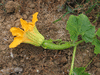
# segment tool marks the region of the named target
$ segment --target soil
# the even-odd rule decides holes
[[[39,31],[45,38],[46,39],[50,39],[50,38],[54,40],[57,39],[61,39],[64,41],[70,41],[70,36],[68,32],[67,30],[66,32],[66,23],[70,15],[72,15],[73,14],[68,14],[61,20],[55,23],[52,23],[56,20],[59,19],[62,15],[66,13],[66,11],[62,9],[61,5],[62,6],[66,1],[67,0],[25,0],[27,1],[21,0],[1,0],[0,3],[4,3],[2,4],[4,5],[0,6],[0,75],[68,75],[70,69],[72,56],[73,50],[73,48],[74,47],[63,50],[50,50],[44,49],[41,47],[36,47],[32,45],[23,43],[18,46],[15,48],[9,48],[9,44],[12,42],[14,37],[12,35],[10,31],[9,31],[11,27],[20,27],[21,29],[21,25],[19,19],[22,18],[28,22],[32,20],[32,14],[36,12],[39,12],[38,17],[38,21],[36,24],[36,26]],[[84,42],[78,45],[75,60],[75,67],[85,67],[95,55],[94,52],[94,46],[90,44],[92,43],[86,43]],[[100,75],[100,54],[98,54],[93,60],[91,64],[86,68],[86,72],[90,73],[92,75]],[[93,10],[92,13],[86,15],[91,18],[90,19],[92,25],[96,26],[96,28],[97,30],[100,26],[100,21],[98,21],[93,24],[92,21],[94,20],[93,15],[96,11],[100,10],[100,8],[97,9],[99,10]]]

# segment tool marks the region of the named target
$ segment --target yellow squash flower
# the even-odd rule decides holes
[[[29,23],[21,18],[20,20],[22,27],[24,30],[20,29],[21,28],[12,27],[10,30],[11,33],[12,31],[12,35],[15,36],[14,40],[13,41],[9,46],[9,48],[13,48],[16,47],[21,43],[28,43],[36,46],[40,46],[43,42],[44,41],[44,37],[40,34],[35,25],[35,22],[39,20],[37,18],[38,12],[37,12],[31,16],[33,16],[32,22],[29,22]]]

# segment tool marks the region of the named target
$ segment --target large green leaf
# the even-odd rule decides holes
[[[92,43],[92,45],[95,45],[94,52],[95,54],[99,54],[100,52],[100,41],[96,38],[95,38]]]
[[[95,35],[95,26],[92,26],[87,16],[83,14],[78,15],[80,16],[76,16],[72,15],[70,16],[68,22],[67,20],[67,25],[66,29],[69,31],[71,40],[76,41],[78,40],[78,35],[81,35],[83,40],[87,43],[88,42],[92,42]]]
[[[91,75],[89,73],[85,72],[85,68],[83,67],[78,68],[74,67],[73,72],[73,74],[71,75]]]
[[[100,38],[100,27],[96,33]]]
[[[100,52],[100,40],[99,40],[95,37],[92,43],[92,45],[95,45],[94,49],[94,53],[97,54],[99,54]],[[96,33],[100,38],[100,28],[99,28]]]

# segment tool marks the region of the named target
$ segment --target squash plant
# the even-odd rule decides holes
[[[100,37],[100,27],[96,33],[95,26],[92,26],[87,16],[83,14],[81,14],[78,16],[71,15],[69,18],[68,22],[67,20],[66,30],[70,31],[69,32],[71,41],[63,41],[59,39],[57,40],[53,40],[51,39],[47,40],[43,38],[45,37],[41,34],[40,34],[35,25],[35,22],[38,21],[37,17],[38,13],[37,11],[34,15],[33,13],[33,17],[32,22],[28,22],[24,20],[21,18],[20,20],[22,27],[24,30],[23,30],[19,28],[13,27],[9,30],[11,31],[13,36],[15,36],[14,41],[8,46],[11,48],[17,47],[20,43],[28,43],[36,46],[40,46],[44,48],[44,49],[57,50],[61,50],[66,49],[72,47],[74,47],[72,60],[71,67],[69,74],[70,75],[90,75],[89,73],[85,72],[85,70],[87,66],[91,63],[91,61],[88,63],[86,67],[85,67],[81,67],[77,68],[78,67],[73,67],[74,65],[75,55],[77,47],[77,45],[78,45],[83,42],[85,41],[87,43],[89,42],[96,47],[94,47],[94,52],[96,55],[100,53],[100,39],[99,41],[97,37]],[[81,35],[82,40],[79,40],[78,42],[78,36]],[[56,41],[59,43],[54,43],[52,42]]]

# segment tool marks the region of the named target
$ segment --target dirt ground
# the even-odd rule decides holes
[[[11,27],[20,27],[21,29],[20,18],[22,18],[28,22],[32,20],[32,14],[36,12],[39,12],[38,17],[38,22],[36,22],[36,26],[41,34],[46,38],[44,39],[61,39],[65,41],[70,41],[70,36],[68,32],[67,30],[66,32],[66,23],[68,19],[71,14],[67,14],[62,20],[55,23],[52,22],[54,21],[61,17],[66,11],[61,8],[61,6],[67,1],[65,0],[0,0],[0,3],[3,3],[3,6],[0,6],[0,75],[68,75],[69,73],[70,68],[71,64],[71,60],[73,51],[73,47],[71,48],[60,51],[54,50],[48,50],[44,49],[41,47],[36,47],[32,45],[23,43],[18,46],[15,48],[10,49],[9,46],[9,45],[13,40],[14,37],[12,35],[10,31],[9,31]],[[91,43],[86,43],[82,42],[77,48],[76,56],[75,61],[75,67],[85,67],[89,62],[95,55],[93,51],[94,51],[94,46],[91,45]],[[91,64],[87,67],[86,71],[92,75],[100,75],[100,54],[98,54],[97,57],[94,58]],[[97,30],[99,26],[100,28],[100,22],[97,22],[91,25],[97,26],[96,27]],[[93,17],[91,15],[93,13],[86,15],[89,17]],[[93,21],[93,18],[92,19],[90,18],[90,21]]]

